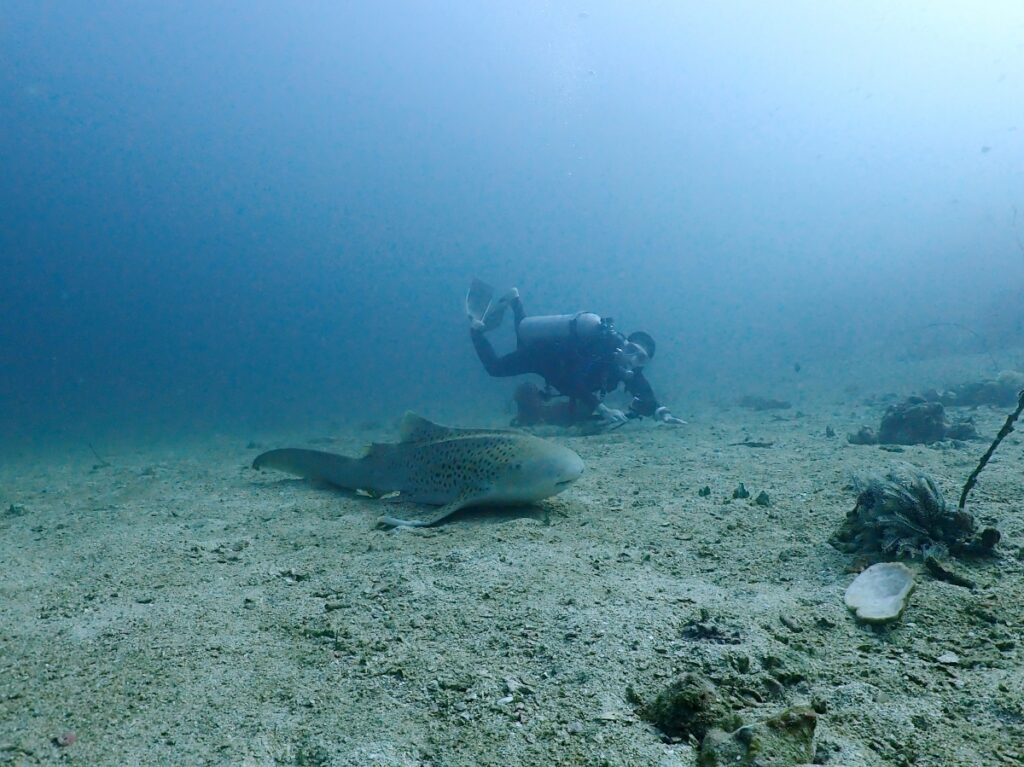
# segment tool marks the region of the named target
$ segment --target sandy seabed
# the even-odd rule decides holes
[[[836,765],[1024,765],[1024,521],[1021,441],[1012,434],[984,473],[969,506],[982,524],[996,524],[1004,534],[996,558],[954,565],[979,585],[974,591],[923,574],[902,621],[887,630],[857,624],[841,599],[857,563],[827,542],[855,501],[849,478],[905,460],[932,474],[951,501],[1007,413],[984,407],[973,413],[984,440],[961,446],[912,446],[897,454],[847,443],[843,435],[863,424],[877,425],[880,406],[827,404],[770,413],[712,407],[684,414],[691,423],[678,429],[637,423],[607,435],[559,439],[582,455],[589,469],[571,490],[530,510],[468,510],[440,529],[383,531],[373,525],[384,504],[248,468],[259,449],[288,444],[314,446],[352,454],[372,439],[393,439],[392,430],[328,435],[254,435],[260,446],[221,436],[175,448],[118,448],[103,467],[81,450],[75,460],[8,460],[0,479],[0,765],[361,765],[443,767],[462,765],[694,765],[695,744],[667,739],[639,715],[632,694],[649,699],[680,673],[695,671],[748,692],[736,712],[745,722],[764,718],[795,704],[816,704],[818,762]],[[747,440],[772,441],[768,449],[729,444]],[[741,481],[752,497],[731,498]],[[771,505],[752,503],[763,489]]]

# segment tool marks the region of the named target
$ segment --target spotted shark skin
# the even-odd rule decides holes
[[[403,500],[442,507],[424,519],[406,520],[383,516],[379,523],[388,527],[437,525],[462,508],[474,506],[505,506],[526,505],[557,494],[568,488],[584,471],[584,463],[577,453],[563,446],[517,431],[450,428],[433,423],[413,413],[406,413],[401,423],[401,440],[396,443],[374,443],[363,457],[353,458],[321,451],[292,448],[274,450],[258,455],[253,464],[254,469],[275,469],[306,478],[378,496],[397,493]]]

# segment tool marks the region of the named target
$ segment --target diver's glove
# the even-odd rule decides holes
[[[672,415],[666,407],[662,406],[662,407],[657,408],[654,415],[655,419],[665,423],[676,425],[682,425],[687,423],[687,422]]]
[[[597,406],[597,412],[605,423],[607,425],[618,425],[626,422],[628,418],[622,410],[609,408],[602,403]]]

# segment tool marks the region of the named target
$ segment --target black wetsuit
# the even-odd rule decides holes
[[[475,349],[487,372],[493,377],[507,377],[531,373],[539,375],[560,394],[569,397],[576,420],[584,420],[591,415],[607,393],[613,391],[621,384],[634,397],[630,406],[630,416],[653,416],[660,405],[640,367],[627,371],[616,362],[616,352],[625,342],[624,337],[609,327],[591,342],[574,337],[561,341],[551,341],[524,346],[521,342],[515,351],[501,357],[497,356],[490,342],[481,331],[471,329],[470,334]],[[517,337],[519,325],[526,316],[521,300],[517,298],[512,301]]]

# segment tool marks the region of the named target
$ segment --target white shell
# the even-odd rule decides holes
[[[845,602],[848,608],[855,611],[857,619],[871,623],[883,623],[897,620],[902,613],[915,586],[913,574],[911,570],[901,563],[880,563],[867,568],[856,577],[845,592]]]

